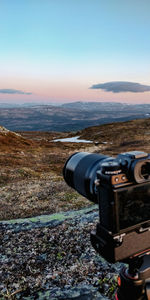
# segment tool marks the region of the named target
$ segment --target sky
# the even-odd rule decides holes
[[[34,102],[51,103],[81,101],[109,101],[133,103],[150,103],[150,0],[45,0],[0,0],[0,103],[9,102],[15,103]]]

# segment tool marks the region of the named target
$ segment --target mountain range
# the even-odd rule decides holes
[[[83,129],[91,126],[95,126],[105,124],[122,121],[127,121],[137,119],[149,118],[150,114],[150,104],[145,104],[131,105],[123,103],[105,102],[74,102],[72,103],[66,103],[58,105],[51,104],[47,105],[37,104],[28,104],[26,103],[21,105],[17,104],[11,105],[2,103],[0,106],[0,124],[10,130],[17,131],[55,131],[64,132],[75,131]]]

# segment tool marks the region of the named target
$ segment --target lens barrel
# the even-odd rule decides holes
[[[63,175],[66,182],[69,186],[73,188],[86,198],[96,203],[97,203],[97,199],[94,182],[96,178],[96,171],[101,168],[100,167],[101,162],[105,159],[109,157],[104,155],[98,154],[92,154],[85,152],[79,152],[74,154],[67,160],[65,165],[63,169]]]

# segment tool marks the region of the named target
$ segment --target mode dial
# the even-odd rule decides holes
[[[107,162],[108,161],[104,162],[101,164],[101,170],[103,174],[108,175],[115,175],[121,173],[122,171],[120,168],[120,164],[116,161],[109,161]]]

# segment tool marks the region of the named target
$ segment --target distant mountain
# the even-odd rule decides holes
[[[98,109],[98,110],[102,109],[107,110],[105,109],[110,110],[113,108],[111,107],[116,108],[123,108],[127,106],[127,104],[116,103],[112,102],[85,102],[77,101],[79,102],[74,102],[62,104],[61,106],[65,108],[73,109],[84,110],[90,110],[94,111]]]
[[[133,119],[150,118],[150,104],[130,105],[122,103],[106,102],[75,102],[73,103],[66,103],[58,106],[50,105],[42,105],[34,104],[29,107],[25,105],[18,106],[14,107],[5,107],[5,108],[1,106],[0,111],[0,125],[6,127],[10,130],[17,131],[57,131],[62,132],[75,131],[92,126],[115,122],[133,120]]]
[[[131,104],[115,102],[83,102],[79,101],[77,102],[65,103],[60,106],[64,108],[65,108],[81,110],[88,110],[92,111],[99,110],[103,110],[108,111],[115,110],[140,111],[144,110],[146,113],[146,109],[150,109],[150,104]]]
[[[34,103],[30,102],[31,103],[26,102],[28,103],[0,103],[0,108],[20,108],[33,107],[47,105],[58,106],[62,105],[60,103],[56,104],[57,103],[53,103],[45,104],[41,103],[37,102],[39,103],[33,102]]]

